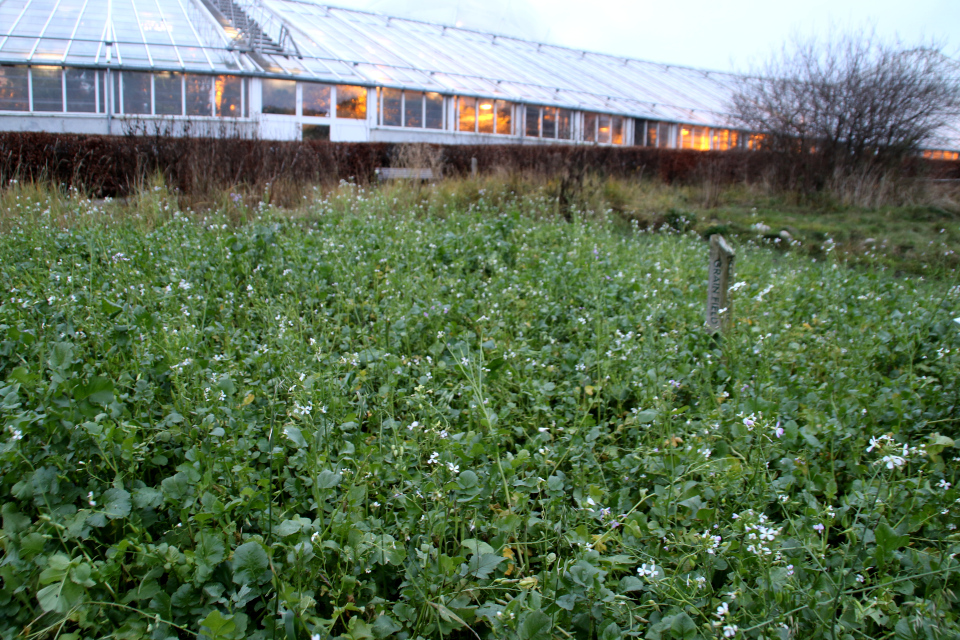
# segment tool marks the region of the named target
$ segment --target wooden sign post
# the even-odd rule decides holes
[[[708,283],[708,291],[706,307],[706,327],[709,332],[715,334],[721,330],[725,330],[730,326],[732,317],[728,292],[733,273],[735,253],[720,234],[713,234],[710,239],[710,249]]]

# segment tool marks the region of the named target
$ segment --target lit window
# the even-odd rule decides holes
[[[618,116],[614,116],[612,119],[612,143],[616,145],[624,145],[624,122],[622,117]]]
[[[263,79],[262,84],[262,113],[280,115],[296,115],[296,82],[291,80]]]
[[[154,81],[155,99],[154,107],[156,115],[174,115],[178,116],[183,114],[183,87],[182,76],[178,74],[165,72],[156,74]],[[68,102],[69,100],[69,86],[68,88]]]
[[[597,114],[589,113],[583,113],[583,140],[587,142],[598,142],[597,132],[598,118]]]
[[[556,138],[557,126],[557,109],[552,107],[542,107],[541,133],[541,137],[546,138]]]
[[[762,134],[750,134],[747,139],[747,148],[751,150],[756,150],[760,149],[763,143],[765,136]]]
[[[27,67],[5,66],[0,66],[0,111],[27,111],[29,107],[28,71]]]
[[[355,86],[338,85],[336,93],[337,106],[336,107],[336,118],[362,119],[366,119],[367,88],[363,87]]]
[[[459,115],[458,130],[464,132],[475,132],[477,120],[476,99],[461,97],[458,100],[458,109]]]
[[[243,78],[235,76],[217,76],[215,83],[215,93],[216,115],[220,117],[240,117],[243,113]]]
[[[496,117],[496,134],[509,135],[513,134],[512,123],[513,105],[509,102],[501,100],[495,101]]]
[[[414,128],[423,128],[423,94],[419,92],[409,92],[404,92],[404,126]]]
[[[401,114],[402,92],[398,89],[393,89],[385,88],[381,90],[381,102],[380,121],[382,125],[391,126],[402,126]]]
[[[209,76],[193,75],[184,75],[186,111],[186,116],[213,116],[213,77]]]
[[[65,70],[66,96],[66,111],[77,113],[95,113],[97,109],[97,78],[98,72],[92,70],[71,68]]]
[[[329,117],[331,110],[331,86],[312,83],[302,83],[302,112],[303,116],[316,117]]]
[[[680,126],[678,135],[679,137],[678,144],[678,148],[683,149],[693,149],[693,133],[690,126]]]
[[[494,104],[494,100],[482,99],[478,101],[478,129],[479,133],[489,134],[493,134],[495,129],[494,125],[495,121]]]
[[[152,74],[143,72],[133,72],[123,71],[122,76],[122,114],[152,114]]]
[[[425,96],[425,127],[431,129],[444,129],[444,99],[442,95],[437,93],[427,93]]]
[[[63,97],[62,72],[59,67],[42,66],[44,67],[33,67],[31,71],[32,79],[33,111],[44,112],[64,112]]]
[[[611,138],[612,127],[611,120],[611,116],[607,115],[598,115],[598,129],[597,142],[602,143],[611,143]]]

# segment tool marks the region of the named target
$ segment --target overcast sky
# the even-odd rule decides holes
[[[330,2],[313,0],[317,3],[371,10],[386,14],[450,24],[461,21],[465,27],[525,36],[530,39],[639,59],[719,70],[745,69],[753,61],[759,61],[792,34],[826,33],[832,26],[841,30],[872,25],[882,37],[898,37],[910,44],[933,38],[945,44],[949,54],[960,59],[960,0],[716,0],[684,0],[676,2],[641,0],[570,1],[566,0],[337,0]]]

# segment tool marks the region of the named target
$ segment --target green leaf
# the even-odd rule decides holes
[[[65,614],[82,601],[85,591],[83,587],[70,581],[65,577],[59,582],[45,587],[37,592],[37,599],[43,611]]]
[[[684,640],[693,640],[696,636],[696,625],[687,613],[681,613],[674,616],[670,627],[672,636]]]
[[[230,615],[224,616],[219,610],[213,609],[200,624],[201,625],[199,638],[202,640],[234,640],[242,637],[242,633],[238,626],[234,616]]]
[[[470,553],[477,555],[491,554],[495,554],[495,549],[487,543],[476,539],[467,539],[462,541],[462,546],[470,551]]]
[[[105,298],[101,299],[101,308],[104,314],[105,314],[109,317],[113,317],[119,314],[123,310],[123,306],[119,304],[113,302]]]
[[[130,493],[123,489],[112,488],[103,493],[101,497],[101,501],[103,505],[102,511],[109,519],[113,520],[126,517],[131,513],[131,497]]]
[[[652,422],[656,419],[657,414],[656,410],[651,409],[647,409],[639,412],[635,415],[635,420],[641,424],[646,424]]]
[[[552,628],[552,618],[540,610],[536,610],[526,614],[519,627],[519,638],[522,640],[550,640],[551,636],[550,632]]]
[[[468,561],[467,566],[467,574],[480,579],[486,579],[506,558],[492,554],[484,554],[482,555],[472,555]]]
[[[886,522],[882,522],[875,528],[875,535],[878,548],[882,550],[885,555],[899,548],[908,544],[909,540],[908,536],[902,536],[897,534]]]
[[[330,489],[338,486],[342,479],[342,474],[336,473],[329,470],[324,470],[317,476],[317,486],[321,489]]]
[[[303,436],[299,428],[292,426],[286,426],[284,429],[284,435],[298,448],[306,448],[308,445]]]
[[[621,640],[621,631],[619,627],[615,622],[612,622],[604,628],[600,636],[600,640]]]
[[[114,385],[112,381],[105,377],[97,376],[90,379],[89,383],[78,385],[74,390],[74,397],[77,401],[86,400],[93,403],[100,404],[108,404],[113,402],[115,398],[114,393]]]
[[[644,587],[644,583],[636,576],[629,575],[622,578],[619,583],[621,593],[628,593],[642,590]]]
[[[146,509],[155,508],[162,504],[163,495],[160,490],[150,487],[135,488],[133,494],[133,506],[138,509]]]
[[[233,558],[233,581],[237,584],[243,585],[256,584],[269,565],[268,555],[257,541],[250,541],[236,548]]]
[[[72,363],[73,359],[74,347],[73,343],[63,342],[59,342],[54,345],[49,357],[49,364],[51,369],[60,370],[65,368]]]
[[[195,549],[196,559],[210,567],[214,567],[223,561],[226,556],[226,548],[224,543],[220,536],[211,532],[203,532],[198,536]]]
[[[381,640],[402,630],[402,627],[395,622],[389,615],[383,614],[376,619],[371,628],[374,637]]]
[[[285,537],[298,533],[302,527],[301,521],[297,517],[297,519],[286,520],[279,525],[276,531],[278,536]]]

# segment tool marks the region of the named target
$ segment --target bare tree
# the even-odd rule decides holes
[[[819,187],[839,173],[889,170],[935,139],[938,130],[960,117],[960,64],[943,54],[943,47],[934,43],[909,48],[898,41],[883,41],[870,29],[832,36],[824,40],[813,37],[806,39],[796,37],[764,64],[745,76],[732,97],[731,111],[744,129],[761,134],[760,147],[789,155],[794,164],[793,179],[800,178],[810,187]],[[820,184],[808,184],[811,178]]]

